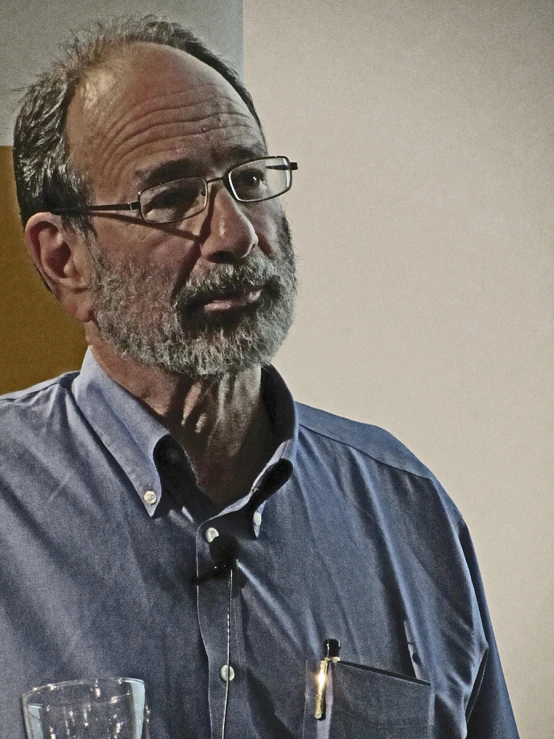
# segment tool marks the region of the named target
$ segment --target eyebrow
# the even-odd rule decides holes
[[[135,169],[135,179],[140,185],[140,190],[159,184],[173,180],[193,176],[204,176],[198,175],[199,169],[198,161],[188,157],[184,157],[163,163],[151,169]],[[218,157],[217,153],[215,157],[217,163],[225,163],[225,170],[249,160],[268,156],[266,148],[263,143],[259,142],[251,145],[233,145],[224,149]]]

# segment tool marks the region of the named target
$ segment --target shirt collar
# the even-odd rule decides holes
[[[73,392],[77,404],[103,443],[115,458],[131,481],[149,514],[153,515],[162,495],[162,488],[159,474],[154,459],[154,450],[159,441],[169,433],[165,428],[139,400],[108,376],[98,364],[90,348],[85,355],[80,374],[73,383]]]
[[[162,498],[162,484],[156,462],[157,447],[171,437],[167,430],[154,416],[143,403],[108,376],[98,364],[90,348],[86,353],[80,373],[73,383],[73,392],[77,404],[102,442],[115,458],[131,481],[149,515],[153,516]],[[258,536],[265,500],[287,481],[292,472],[297,447],[298,425],[294,401],[286,384],[275,368],[270,365],[262,370],[262,395],[268,411],[277,442],[277,449],[254,483],[249,493],[226,508],[224,512],[229,513],[248,505],[252,513],[254,533]]]
[[[298,435],[298,422],[295,404],[289,389],[284,380],[273,365],[262,368],[262,397],[270,418],[277,444],[276,452],[268,464],[270,466],[280,459],[289,461],[293,465],[296,454]]]

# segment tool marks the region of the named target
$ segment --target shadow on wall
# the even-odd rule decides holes
[[[0,388],[0,393],[21,389],[69,370],[79,369],[86,347],[82,326],[67,315],[43,285],[25,248],[17,207],[13,174],[11,147],[0,147]]]

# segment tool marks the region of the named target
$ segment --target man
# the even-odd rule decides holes
[[[49,70],[28,90],[16,125],[14,160],[27,246],[45,282],[69,313],[83,323],[89,348],[82,370],[1,399],[2,467],[0,482],[0,538],[4,555],[0,617],[0,737],[23,738],[18,696],[35,685],[89,677],[128,676],[146,680],[153,739],[345,737],[514,739],[517,735],[469,535],[461,516],[431,473],[388,433],[294,403],[271,362],[292,321],[296,277],[289,230],[277,197],[291,187],[294,162],[269,153],[252,101],[237,77],[190,34],[177,26],[151,18],[114,23],[73,44],[64,59]],[[329,674],[320,686],[327,710],[319,711],[316,676],[326,640],[340,640],[340,662],[323,663]]]

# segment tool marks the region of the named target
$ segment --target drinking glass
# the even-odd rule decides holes
[[[148,711],[145,698],[145,685],[142,680],[130,678],[95,678],[47,684],[22,695],[24,719],[28,739],[148,739]]]

